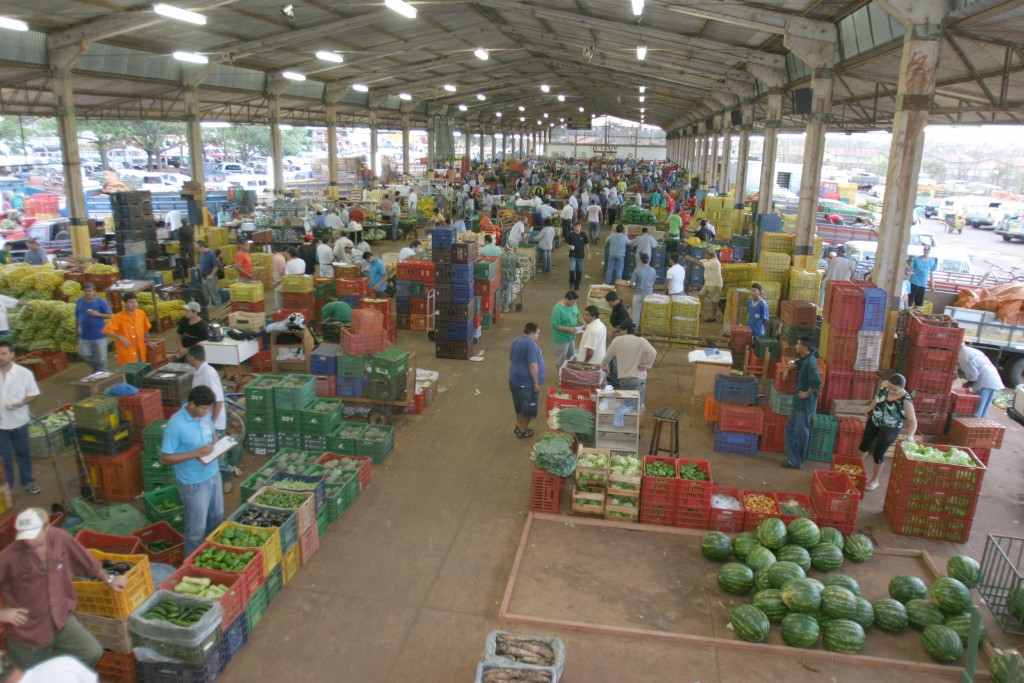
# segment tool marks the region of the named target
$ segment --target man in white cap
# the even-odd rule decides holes
[[[200,317],[201,307],[198,302],[192,301],[185,304],[184,309],[185,316],[180,320],[177,329],[177,333],[179,340],[179,348],[171,356],[172,361],[184,361],[189,349],[202,341],[207,340],[208,330],[207,322]]]
[[[30,508],[20,512],[15,521],[16,541],[0,553],[0,598],[5,606],[0,612],[0,622],[6,624],[5,633],[12,658],[24,670],[45,660],[61,655],[72,655],[90,667],[95,667],[104,652],[94,636],[79,623],[74,614],[77,603],[72,583],[72,576],[92,577],[119,592],[125,590],[127,582],[126,576],[108,574],[97,559],[88,553],[85,548],[62,529],[50,526],[46,512],[39,508]]]
[[[97,683],[99,675],[73,657],[64,655],[50,659],[28,669],[24,669],[13,662],[11,658],[5,654],[0,653],[0,683]]]

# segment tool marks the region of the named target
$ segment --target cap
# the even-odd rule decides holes
[[[39,536],[48,520],[44,511],[38,508],[29,508],[18,514],[15,524],[16,534],[16,540],[33,540]]]
[[[845,245],[840,245],[836,247],[837,254],[838,253],[845,253],[846,249]]]
[[[308,242],[313,240],[313,236],[309,234],[307,234],[304,236],[304,240]]]
[[[193,301],[185,304],[184,309],[192,311],[196,313],[201,313],[201,305],[197,302]]]
[[[88,290],[96,290],[96,286],[94,282],[84,282],[80,287],[84,290],[90,289]]]

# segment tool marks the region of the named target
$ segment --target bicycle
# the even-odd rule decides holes
[[[244,393],[225,393],[226,424],[226,431],[229,436],[233,437],[237,443],[244,446],[247,432],[245,415],[246,409],[245,405],[233,399],[240,397],[244,398]]]

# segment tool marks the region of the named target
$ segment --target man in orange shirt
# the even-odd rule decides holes
[[[244,282],[248,282],[252,280],[252,261],[249,252],[251,243],[247,240],[239,240],[234,263],[238,272],[239,280]]]
[[[146,344],[149,340],[149,332],[151,324],[145,313],[139,309],[137,298],[134,293],[126,293],[123,297],[123,310],[113,315],[103,330],[104,334],[114,338],[117,342],[115,346],[119,366],[134,362],[145,362],[147,357]]]

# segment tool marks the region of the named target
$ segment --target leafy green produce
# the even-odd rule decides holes
[[[144,544],[147,550],[153,553],[157,553],[165,551],[174,546],[170,542],[162,539],[159,539],[154,541]]]
[[[656,461],[646,465],[645,470],[645,475],[650,476],[668,478],[675,478],[676,474],[675,467],[667,462]]]
[[[256,554],[250,551],[240,553],[210,546],[194,558],[193,565],[221,571],[241,572],[247,567]]]
[[[257,504],[271,507],[286,508],[297,508],[302,506],[307,500],[306,496],[293,493],[281,493],[268,491],[259,495],[254,501]]]
[[[575,472],[577,463],[576,455],[571,446],[571,442],[568,438],[561,435],[546,434],[532,447],[531,458],[538,468],[556,476],[570,476]]]
[[[183,505],[181,503],[172,501],[164,501],[155,506],[158,512],[170,512],[178,510],[183,509]]]
[[[290,491],[310,491],[314,490],[319,486],[319,482],[312,482],[288,478],[287,478],[274,481],[274,488]]]
[[[679,478],[684,480],[703,481],[710,481],[709,475],[697,465],[692,463],[690,464],[680,464],[679,469]]]
[[[548,417],[548,424],[549,428],[571,433],[588,435],[594,433],[595,423],[595,418],[593,414],[581,408],[573,408],[557,408],[552,410]]]
[[[927,445],[904,441],[901,445],[904,454],[909,458],[915,460],[949,464],[973,468],[977,467],[976,461],[966,452],[954,447],[947,451],[943,451]]]

